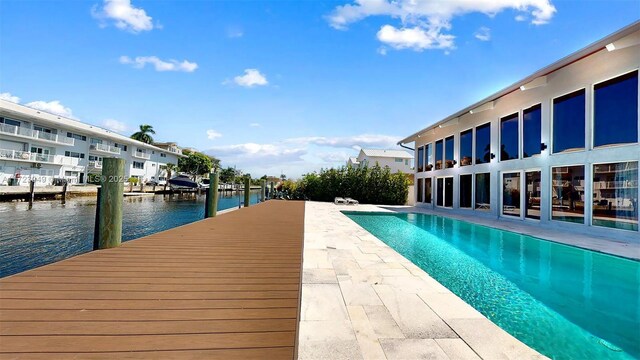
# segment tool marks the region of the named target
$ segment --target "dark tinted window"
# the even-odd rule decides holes
[[[584,223],[584,166],[571,166],[567,167],[552,167],[552,219],[580,223]]]
[[[454,138],[455,137],[451,136],[445,139],[445,162],[446,168],[452,168],[454,165]]]
[[[476,128],[476,164],[489,163],[491,159],[490,158],[491,135],[490,132],[490,123],[485,124]]]
[[[436,205],[439,206],[443,206],[444,187],[443,185],[444,179],[439,177],[436,181]]]
[[[520,173],[507,173],[503,175],[503,183],[502,187],[503,193],[502,195],[503,199],[503,215],[514,216],[519,217],[521,213],[520,210]]]
[[[602,164],[594,165],[593,178],[593,204],[592,208],[593,214],[593,225],[636,231],[638,230],[638,161],[628,162]]]
[[[432,155],[433,148],[432,144],[427,144],[425,147],[425,155],[426,159],[425,164],[425,171],[429,171],[432,170],[433,164],[433,153]]]
[[[472,140],[473,134],[471,129],[460,133],[460,166],[472,165]]]
[[[417,184],[417,190],[416,188],[417,196],[417,202],[423,202],[423,184],[424,180],[422,179],[418,179]]]
[[[418,172],[422,172],[424,169],[424,147],[419,147],[418,150],[417,170]]]
[[[431,203],[432,193],[432,180],[431,178],[427,178],[425,179],[424,188],[425,186],[424,195],[424,202],[427,203]]]
[[[478,210],[490,210],[490,173],[480,173],[476,175],[475,192],[475,208]]]
[[[519,155],[518,138],[518,113],[505,117],[500,120],[501,128],[500,132],[501,144],[500,161],[513,159],[517,159]]]
[[[436,149],[435,152],[435,168],[436,170],[444,168],[442,167],[443,153],[443,140],[438,140],[435,144]]]
[[[594,97],[594,146],[598,146],[612,144],[629,143],[638,142],[638,70],[630,73],[596,85],[594,87],[595,92]]]
[[[448,177],[443,180],[445,180],[444,189],[445,192],[444,197],[444,206],[447,207],[452,207],[453,205],[453,179],[452,177]]]
[[[460,183],[459,185],[460,187],[460,208],[471,208],[472,200],[472,175],[471,174],[467,175],[460,175],[459,179]]]
[[[540,211],[541,189],[541,173],[542,172],[538,171],[525,172],[526,190],[525,217],[535,219],[540,219]]]
[[[585,130],[585,90],[583,89],[553,100],[553,152],[555,153],[567,150],[584,148]]]
[[[540,154],[541,150],[541,105],[536,105],[523,111],[523,158],[530,157],[534,155]]]

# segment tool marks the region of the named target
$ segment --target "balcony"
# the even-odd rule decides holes
[[[133,154],[134,157],[142,159],[149,160],[150,158],[150,154],[140,151],[135,151]]]
[[[60,155],[53,155],[33,153],[24,151],[11,150],[5,149],[0,149],[0,160],[9,160],[22,162],[39,163],[44,163],[60,165],[66,165],[77,166],[79,162],[79,159]]]
[[[0,124],[0,134],[16,136],[16,137],[39,140],[45,142],[58,144],[70,146],[73,146],[75,142],[73,138],[65,137],[58,134],[54,134],[45,132],[35,131],[31,129],[5,124]]]
[[[102,169],[102,161],[89,161],[88,164],[89,168],[96,169]]]
[[[120,155],[121,153],[121,149],[113,146],[111,146],[104,144],[96,143],[98,144],[91,144],[90,147],[90,151],[93,151],[106,153]]]

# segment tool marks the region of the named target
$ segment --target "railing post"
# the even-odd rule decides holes
[[[249,207],[250,203],[250,190],[251,178],[248,176],[245,177],[244,190],[244,207]]]
[[[120,158],[105,158],[103,161],[103,167],[101,181],[101,193],[99,205],[100,209],[98,243],[98,248],[103,249],[116,247],[120,245],[122,237],[123,201],[125,160]]]
[[[263,202],[265,201],[266,181],[267,180],[261,180],[261,188],[260,201]]]
[[[207,191],[207,211],[205,215],[206,218],[215,217],[217,214],[218,199],[219,193],[218,195],[219,176],[217,171],[209,174],[209,188]]]

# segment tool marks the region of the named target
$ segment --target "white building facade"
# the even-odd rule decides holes
[[[421,206],[459,213],[525,222],[619,239],[640,241],[638,226],[638,164],[640,160],[639,135],[640,131],[638,70],[640,66],[640,21],[617,32],[446,118],[402,140],[400,144],[415,143],[416,203]]]
[[[413,161],[413,155],[403,150],[391,150],[369,149],[361,149],[355,162],[356,166],[366,166],[371,167],[377,164],[381,167],[388,167],[393,174],[399,171],[408,174],[413,173],[412,165]]]
[[[122,135],[98,127],[3,100],[0,100],[0,185],[12,184],[27,185],[32,178],[38,186],[53,184],[55,179],[64,179],[73,184],[83,184],[91,182],[102,172],[102,160],[107,157],[125,158],[125,178],[135,177],[142,181],[159,180],[166,177],[165,165],[169,163],[177,164],[179,157],[183,156],[179,148],[175,147],[164,149],[134,140]]]

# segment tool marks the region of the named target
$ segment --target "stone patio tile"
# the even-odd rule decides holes
[[[380,306],[363,306],[364,309],[375,333],[378,338],[405,338],[405,337],[386,307],[384,305]]]
[[[299,339],[303,341],[351,341],[356,340],[355,333],[352,324],[352,322],[348,320],[334,321],[333,320],[327,321],[300,321],[299,328]]]
[[[458,337],[447,324],[434,313],[416,294],[406,293],[387,285],[378,285],[373,287],[406,337],[409,338],[431,339],[440,338],[456,338]]]
[[[323,341],[304,341],[299,344],[298,353],[298,360],[358,360],[363,359],[361,350],[356,339],[352,341],[333,341],[329,342]]]
[[[377,270],[353,269],[348,269],[348,274],[354,284],[360,282],[366,283],[371,285],[382,284],[383,280],[382,274]]]
[[[332,262],[333,267],[335,270],[336,274],[341,275],[348,275],[350,269],[360,269],[360,267],[357,262],[353,259],[341,258],[337,258],[339,259],[333,259]]]
[[[485,317],[470,305],[466,303],[461,299],[452,293],[422,292],[418,294],[423,301],[444,320],[447,321],[451,319],[480,319]]]
[[[424,359],[447,360],[451,359],[446,354],[433,339],[381,339],[380,342],[388,360]]]
[[[332,269],[318,269],[315,268],[311,269],[303,269],[303,278],[302,282],[305,284],[337,284],[338,282],[336,272]]]
[[[362,306],[347,306],[351,321],[364,359],[386,359],[384,352],[380,344],[372,326]]]
[[[381,274],[386,277],[389,276],[409,276],[412,274],[405,268],[400,268],[402,269],[395,268],[391,268],[389,269],[385,269],[381,270]]]
[[[359,283],[353,284],[351,280],[341,280],[339,283],[346,306],[361,305],[382,305],[382,302],[377,294],[369,284],[363,283]]]
[[[329,260],[328,253],[326,249],[322,250],[318,249],[305,249],[303,252],[303,269],[316,268],[323,268],[327,269],[332,268],[332,266]]]
[[[449,358],[457,360],[480,360],[480,357],[461,339],[435,339],[436,343],[442,348]]]
[[[348,320],[348,316],[341,292],[338,284],[302,284],[302,290],[301,311],[300,320],[332,320],[337,321]]]

